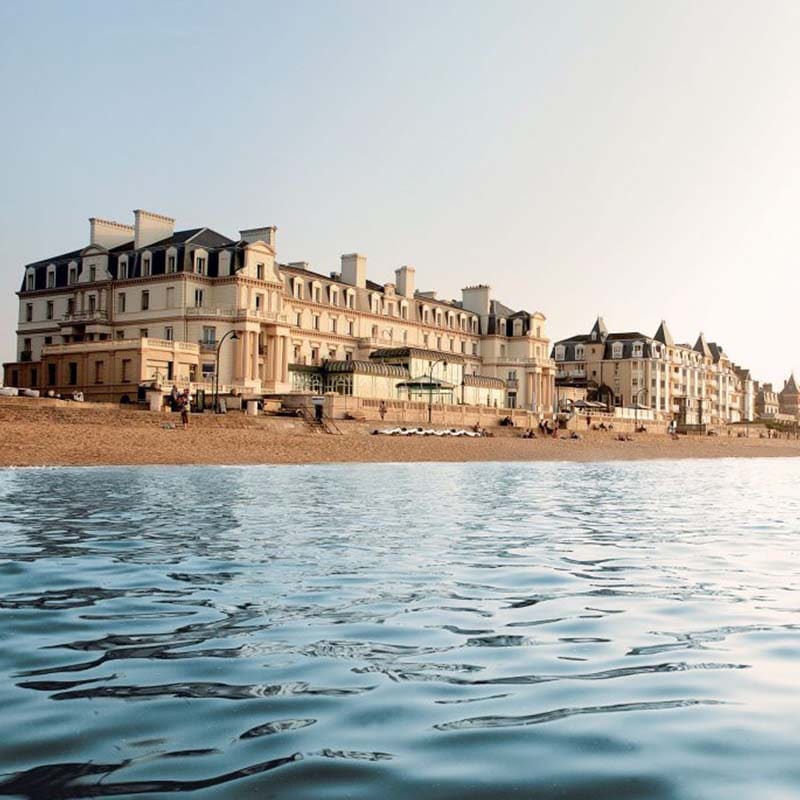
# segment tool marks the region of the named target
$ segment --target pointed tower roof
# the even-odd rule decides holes
[[[662,319],[660,324],[655,334],[654,339],[669,347],[674,347],[674,341],[665,321]]]
[[[784,391],[788,391],[792,393],[796,393],[800,392],[799,390],[795,378],[793,371],[790,375],[789,379],[785,382]]]
[[[695,344],[693,349],[698,352],[702,354],[703,356],[711,358],[712,357],[712,353],[706,341],[703,333],[701,332]]]
[[[599,315],[590,332],[590,339],[593,341],[605,341],[608,335],[608,330],[603,318]]]

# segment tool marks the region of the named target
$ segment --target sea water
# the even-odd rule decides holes
[[[800,796],[800,595],[800,458],[626,463],[416,464],[279,467],[142,467],[0,471],[0,794],[24,798],[139,797],[266,798],[677,798],[791,798]]]

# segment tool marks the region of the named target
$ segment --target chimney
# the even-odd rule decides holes
[[[97,245],[106,249],[110,249],[124,243],[134,239],[134,227],[113,221],[93,217],[89,218],[90,226],[90,244]]]
[[[414,297],[415,289],[415,268],[411,266],[403,266],[395,270],[396,282],[396,292],[400,295],[410,299]]]
[[[300,261],[298,262],[289,262],[287,266],[293,268],[300,269],[306,271],[310,271],[310,266],[309,262]]]
[[[462,288],[462,305],[465,310],[470,311],[484,317],[488,316],[490,309],[490,302],[491,288],[487,285],[477,285]]]
[[[366,288],[366,256],[355,253],[341,256],[341,275],[342,282],[360,288]]]
[[[239,232],[241,240],[250,243],[258,241],[262,241],[274,250],[276,247],[276,240],[277,226],[266,226],[249,229],[241,230]]]
[[[138,209],[134,212],[135,220],[135,228],[134,245],[135,249],[140,249],[161,240],[173,236],[175,219]]]

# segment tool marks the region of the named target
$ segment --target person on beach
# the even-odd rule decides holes
[[[176,411],[178,408],[178,403],[180,395],[180,392],[176,384],[173,385],[170,395],[170,406],[172,411]]]
[[[384,421],[387,411],[387,407],[385,401],[381,400],[379,406],[379,415],[382,422]]]
[[[188,428],[189,420],[190,402],[190,396],[188,388],[179,397],[179,406],[182,424],[184,429]]]

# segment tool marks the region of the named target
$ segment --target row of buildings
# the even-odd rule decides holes
[[[793,377],[779,394],[755,382],[747,370],[733,363],[720,346],[700,335],[694,345],[675,343],[664,321],[652,337],[637,332],[610,333],[600,317],[589,331],[550,345],[542,312],[511,308],[494,299],[488,285],[465,286],[459,299],[438,298],[435,291],[418,290],[413,266],[399,266],[392,282],[378,283],[368,278],[366,257],[357,253],[343,255],[336,271],[316,272],[305,262],[280,263],[276,257],[276,227],[243,229],[232,239],[207,227],[176,231],[173,218],[136,209],[132,225],[91,217],[87,246],[26,265],[19,293],[18,358],[4,366],[4,383],[62,395],[80,390],[88,400],[133,402],[145,386],[179,384],[253,397],[332,394],[361,398],[527,410],[547,415],[582,402],[613,410],[630,409],[689,425],[729,423],[798,412],[800,399]]]

